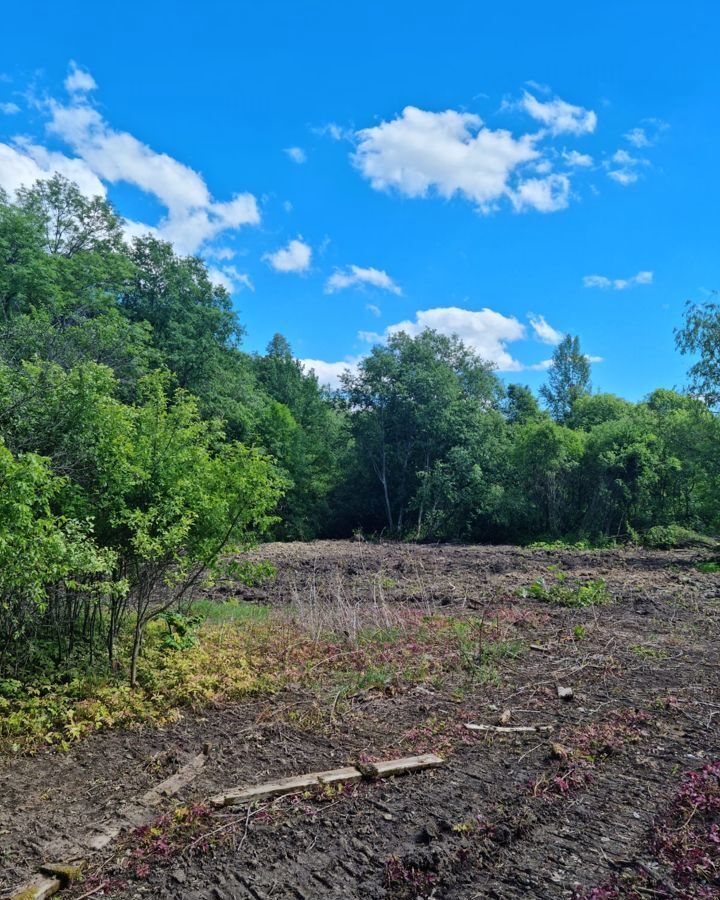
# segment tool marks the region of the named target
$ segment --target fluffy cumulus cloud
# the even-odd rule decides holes
[[[508,131],[487,129],[478,115],[451,110],[432,112],[408,105],[397,118],[357,132],[357,146],[353,158],[354,164],[376,190],[394,189],[409,197],[424,197],[433,192],[444,198],[460,195],[474,203],[482,210],[489,211],[497,201],[510,193],[510,177],[518,167],[539,157],[535,136],[527,135],[516,138]]]
[[[65,82],[68,98],[64,101],[50,99],[42,108],[47,116],[46,126],[52,136],[61,140],[70,152],[57,152],[19,138],[0,144],[0,186],[12,194],[23,184],[27,185],[58,172],[75,181],[87,195],[105,194],[105,184],[127,183],[155,198],[166,211],[153,226],[128,221],[127,232],[130,237],[148,231],[172,242],[179,253],[197,253],[220,234],[260,222],[260,216],[256,198],[250,193],[239,193],[224,203],[213,198],[205,181],[199,173],[165,153],[157,152],[129,133],[113,129],[92,102],[91,93],[97,86],[89,73],[72,64]]]
[[[547,142],[559,134],[580,136],[593,132],[598,121],[595,112],[556,98],[540,100],[526,90],[520,103],[507,103],[504,108],[523,111],[546,126],[538,131],[516,135],[506,129],[492,129],[476,114],[451,109],[435,112],[408,105],[397,117],[355,132],[356,149],[352,157],[354,165],[376,190],[393,191],[412,198],[423,198],[433,195],[448,199],[458,196],[470,201],[483,213],[494,212],[504,199],[517,211],[554,212],[565,208],[570,200],[571,188],[568,170],[592,166],[592,157],[574,150],[560,152]],[[567,169],[563,175],[553,171],[556,159]]]
[[[546,101],[539,100],[532,94],[525,91],[520,102],[521,107],[533,118],[541,123],[554,135],[564,134],[581,135],[594,132],[597,125],[597,116],[594,111],[573,105],[557,97]]]
[[[369,286],[398,295],[402,293],[401,289],[385,271],[370,267],[366,268],[352,265],[343,270],[338,269],[326,280],[325,293],[334,293],[352,287],[364,287]]]
[[[600,275],[592,275],[584,276],[583,281],[584,288],[596,288],[622,290],[638,285],[649,285],[653,283],[653,271],[640,271],[636,275],[626,278],[612,279],[606,276]]]
[[[389,326],[385,333],[389,335],[401,331],[415,337],[426,329],[433,329],[444,335],[456,335],[484,359],[492,363],[501,371],[520,371],[523,367],[508,351],[506,344],[526,338],[526,328],[516,317],[506,316],[488,308],[476,311],[455,307],[440,307],[416,312],[415,320],[408,320]]]
[[[312,248],[299,237],[289,241],[287,246],[274,252],[265,254],[264,258],[275,271],[283,273],[302,273],[307,271],[311,265]]]
[[[388,326],[382,334],[374,331],[360,331],[357,336],[359,340],[371,344],[381,344],[394,334],[402,332],[414,337],[429,328],[447,336],[456,335],[482,358],[491,363],[499,372],[517,372],[525,370],[546,370],[553,362],[547,359],[534,364],[523,364],[511,354],[508,345],[531,338],[540,343],[553,345],[559,343],[564,335],[548,323],[544,316],[532,314],[528,316],[531,328],[530,336],[526,326],[514,316],[507,316],[488,308],[473,310],[456,307],[439,307],[415,312],[415,318],[406,320]],[[334,387],[339,386],[339,377],[347,368],[355,372],[362,356],[343,362],[327,362],[319,360],[302,360],[307,370],[314,369],[322,382]]]
[[[570,180],[566,175],[552,174],[542,178],[530,178],[521,182],[517,190],[511,193],[511,199],[514,206],[518,211],[533,209],[545,213],[554,212],[566,208],[569,202],[570,188]]]
[[[293,147],[285,148],[284,153],[294,162],[298,164],[304,164],[307,160],[307,156],[305,151],[300,147],[295,146]]]
[[[351,359],[346,361],[334,362],[328,362],[316,359],[302,359],[300,362],[306,372],[314,372],[320,384],[333,390],[339,389],[341,383],[340,380],[342,375],[348,371],[353,375],[357,370],[358,359]]]

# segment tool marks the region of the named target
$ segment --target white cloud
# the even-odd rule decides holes
[[[381,309],[377,305],[373,304],[367,304],[365,308],[373,315],[377,317],[381,316]]]
[[[30,186],[39,180],[47,179],[58,173],[76,182],[82,191],[89,196],[98,195],[103,196],[107,193],[104,184],[83,160],[69,157],[65,155],[28,142],[17,140],[13,145],[0,142],[0,187],[12,197],[21,186]]]
[[[611,279],[602,275],[594,275],[584,276],[583,281],[584,288],[600,288],[604,289],[611,288],[615,290],[624,290],[636,285],[648,285],[653,283],[653,271],[640,271],[636,275],[623,279]]]
[[[651,142],[646,133],[645,129],[641,127],[635,127],[625,134],[625,137],[627,141],[637,148],[644,148],[650,146]]]
[[[307,156],[304,150],[300,147],[295,146],[287,148],[284,151],[292,161],[298,164],[304,164],[307,160]]]
[[[618,170],[612,170],[608,172],[608,177],[614,180],[625,187],[638,181],[639,177],[637,172],[627,169],[622,169]]]
[[[391,292],[397,295],[402,295],[402,290],[386,272],[371,267],[365,268],[354,265],[350,265],[345,271],[338,269],[326,280],[325,293],[333,293],[351,287],[362,287],[366,285]]]
[[[649,165],[649,161],[646,159],[634,157],[625,149],[618,149],[612,156],[610,161],[604,164],[608,171],[607,173],[609,177],[618,183],[624,186],[637,182],[640,176],[638,170],[639,167]],[[611,168],[614,164],[618,168]]]
[[[554,363],[553,359],[551,358],[549,359],[545,359],[538,363],[529,365],[524,368],[533,371],[546,371],[552,367]]]
[[[521,211],[530,208],[546,213],[558,211],[567,207],[570,193],[570,182],[567,175],[553,174],[543,178],[531,178],[520,182],[517,189],[511,193],[511,200],[516,210]]]
[[[334,390],[340,387],[340,378],[343,373],[348,371],[352,374],[357,373],[358,359],[352,359],[342,362],[328,362],[316,359],[303,359],[299,361],[306,373],[312,371],[317,377],[320,384]]]
[[[248,274],[239,272],[235,266],[212,267],[212,266],[208,268],[208,276],[212,283],[224,287],[230,294],[246,288],[254,292],[254,286]]]
[[[653,146],[658,140],[661,134],[669,128],[668,123],[658,118],[644,118],[641,126],[632,128],[624,136],[627,142],[638,149],[643,149]]]
[[[524,370],[545,370],[552,364],[552,360],[544,360],[536,364],[524,365],[514,358],[508,350],[507,345],[527,338],[527,327],[513,316],[506,316],[488,308],[476,311],[455,307],[444,307],[417,311],[414,320],[405,320],[389,326],[382,334],[371,331],[358,331],[357,339],[370,344],[382,343],[392,335],[402,331],[414,338],[428,328],[447,336],[457,335],[464,343],[501,372],[516,372]],[[339,376],[348,368],[354,373],[363,356],[359,356],[344,362],[327,362],[319,360],[301,360],[306,370],[315,369],[321,383],[326,383],[335,388],[339,386]],[[535,338],[543,343],[552,344],[558,343],[564,335],[549,325],[543,316],[530,314],[529,318]]]
[[[563,133],[580,135],[594,132],[597,124],[597,116],[595,112],[582,107],[573,105],[557,97],[547,101],[541,101],[525,90],[520,105],[531,117],[545,125],[554,136]]]
[[[516,138],[508,131],[488,129],[477,115],[449,110],[436,113],[409,106],[395,119],[356,132],[357,148],[353,158],[354,164],[377,191],[395,189],[409,197],[425,197],[432,192],[448,199],[458,194],[475,203],[483,211],[492,210],[497,201],[511,193],[510,178],[522,164],[539,159],[540,153],[535,147],[537,135],[526,135]]]
[[[354,141],[354,130],[336,123],[329,123],[312,129],[314,133],[320,136],[327,136],[336,141]]]
[[[562,157],[566,164],[574,168],[578,167],[583,168],[591,167],[593,164],[593,159],[590,155],[581,153],[575,150],[563,151]]]
[[[564,336],[564,334],[550,325],[542,315],[530,314],[528,317],[533,331],[537,339],[542,342],[547,344],[554,345],[560,343]]]
[[[16,103],[12,102],[2,102],[0,105],[0,112],[6,115],[12,115],[16,114],[20,112],[20,107]]]
[[[585,357],[588,362],[593,363],[600,363],[604,361],[604,357],[586,354]]]
[[[156,152],[129,133],[114,130],[91,103],[86,94],[96,86],[91,75],[73,64],[65,84],[71,96],[65,104],[51,98],[42,108],[48,116],[47,129],[67,145],[74,155],[53,151],[21,137],[0,145],[0,186],[12,194],[22,185],[31,185],[35,180],[48,178],[57,172],[78,183],[81,190],[88,195],[106,195],[106,183],[127,183],[156,198],[166,211],[158,223],[153,226],[131,221],[126,223],[126,234],[130,236],[149,232],[171,242],[179,253],[194,253],[204,249],[209,241],[221,234],[248,224],[259,224],[260,216],[255,197],[248,193],[237,194],[228,202],[219,202],[214,199],[200,174],[167,154]]]
[[[287,246],[272,253],[267,253],[263,257],[276,271],[284,273],[301,273],[307,271],[310,265],[312,253],[312,248],[300,238],[289,241]]]
[[[97,85],[91,74],[87,71],[79,68],[75,62],[71,60],[70,67],[70,71],[64,82],[64,85],[67,91],[72,94],[87,93],[96,89]]]
[[[373,344],[380,343],[384,340],[384,335],[372,331],[368,331],[360,330],[357,335],[358,339],[364,342]]]
[[[127,132],[118,132],[111,128],[97,111],[82,98],[74,98],[66,106],[51,100],[49,130],[62,138],[99,178],[112,183],[126,182],[152,195],[167,209],[167,214],[155,228],[159,236],[172,242],[180,253],[195,253],[207,241],[225,231],[249,224],[257,224],[260,219],[256,198],[250,194],[237,194],[228,202],[218,202],[213,199],[202,176],[191,168],[164,153],[158,153]]]
[[[446,307],[417,311],[415,321],[408,320],[389,326],[386,330],[386,336],[402,331],[412,336],[416,336],[426,329],[432,329],[447,336],[456,335],[484,359],[492,363],[501,371],[519,371],[523,369],[523,365],[512,357],[506,348],[508,343],[523,339],[526,335],[526,328],[517,318],[505,316],[488,308],[476,311],[454,307]]]
[[[235,257],[236,252],[230,248],[224,247],[219,247],[215,248],[210,248],[205,254],[206,257],[223,261],[229,260]]]

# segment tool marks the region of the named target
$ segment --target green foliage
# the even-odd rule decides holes
[[[548,377],[548,384],[543,386],[540,391],[541,395],[546,402],[552,416],[558,423],[565,423],[572,413],[574,405],[583,397],[590,393],[590,365],[586,356],[581,350],[579,338],[566,335],[554,351]]]
[[[650,549],[659,549],[663,550],[687,548],[713,548],[717,546],[717,541],[684,527],[673,524],[665,526],[656,526],[648,530],[642,537],[642,545]]]
[[[232,559],[220,565],[220,572],[240,584],[249,587],[256,587],[275,579],[277,572],[276,567],[267,560],[253,562],[248,560]]]
[[[533,598],[541,601],[563,606],[580,608],[608,603],[611,599],[603,579],[598,579],[582,582],[573,580],[554,565],[548,568],[550,579],[539,578],[528,587],[521,589],[520,596]]]
[[[720,403],[720,306],[715,300],[698,304],[687,302],[684,326],[676,331],[676,345],[682,354],[691,354],[697,358],[689,370],[692,390],[710,406],[717,407]]]
[[[197,627],[191,602],[196,588],[223,576],[244,585],[260,585],[275,574],[271,567],[237,556],[261,539],[384,534],[408,540],[538,541],[547,549],[603,547],[638,538],[648,547],[716,546],[706,535],[720,532],[720,418],[713,411],[720,396],[720,311],[714,302],[689,307],[677,340],[680,351],[697,355],[690,373],[695,398],[660,389],[638,404],[590,391],[588,361],[575,336],[559,343],[542,394],[547,412],[526,385],[503,386],[489,364],[458,340],[428,330],[414,337],[399,332],[372,350],[334,395],[302,368],[284,337],[276,334],[262,356],[241,350],[243,330],[226,290],[213,284],[201,259],[181,256],[151,235],[125,242],[120,218],[106,198],[89,199],[60,176],[21,190],[13,203],[0,192],[0,575],[0,678],[105,677],[126,667],[134,684],[148,677],[141,652],[148,628],[157,651],[193,653]],[[542,599],[581,605],[602,600],[601,586],[569,584],[558,576],[537,590]],[[203,611],[204,616],[242,619],[244,607],[224,604]]]

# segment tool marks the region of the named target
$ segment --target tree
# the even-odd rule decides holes
[[[327,392],[320,386],[314,373],[305,373],[299,361],[294,358],[290,344],[277,333],[268,345],[266,355],[253,357],[254,371],[259,387],[267,396],[256,422],[256,431],[261,444],[275,457],[287,476],[288,486],[278,511],[281,520],[275,528],[276,536],[292,539],[309,539],[323,532],[331,515],[330,498],[344,476],[348,455],[349,436],[346,417]]]
[[[541,420],[546,414],[541,411],[537,400],[529,387],[521,384],[512,383],[507,386],[507,392],[503,407],[508,423],[512,425]]]
[[[694,362],[689,371],[691,391],[711,407],[720,406],[720,305],[715,301],[697,304],[687,303],[684,326],[675,332],[677,348],[684,354],[696,354],[700,357]]]
[[[585,354],[581,352],[579,338],[566,335],[554,351],[548,377],[548,384],[541,387],[540,392],[547,404],[552,417],[559,423],[565,422],[571,413],[576,400],[590,392],[590,365]]]
[[[422,492],[416,496],[423,473],[429,473],[440,459],[459,442],[472,421],[497,405],[501,396],[500,385],[489,364],[480,359],[456,337],[448,338],[430,329],[413,338],[401,332],[391,336],[385,346],[376,346],[360,364],[357,374],[344,376],[343,383],[361,467],[375,484],[371,514],[379,516],[390,533],[404,534],[410,510],[415,511],[416,533],[421,533],[426,507]]]

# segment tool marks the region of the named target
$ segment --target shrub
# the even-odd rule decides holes
[[[713,548],[717,546],[717,540],[701,534],[690,529],[674,524],[669,525],[657,526],[649,529],[642,538],[643,546],[650,549]]]

